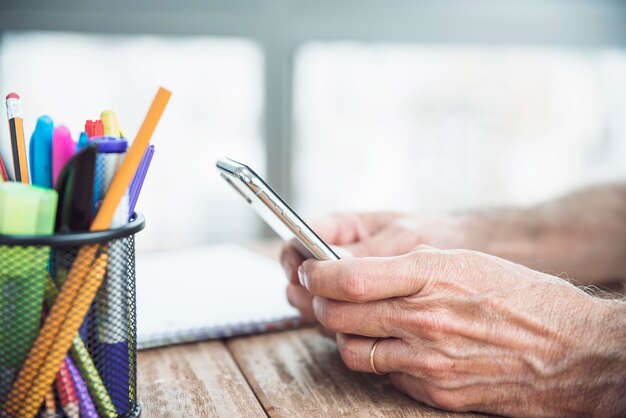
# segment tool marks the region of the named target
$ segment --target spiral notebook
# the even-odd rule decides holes
[[[278,262],[261,256],[247,249],[233,245],[219,245],[156,253],[142,254],[137,257],[137,319],[138,323],[137,340],[139,349],[210,339],[227,337],[292,328],[302,325],[298,312],[288,304],[285,294],[287,281]]]

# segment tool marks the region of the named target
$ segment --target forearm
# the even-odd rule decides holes
[[[475,212],[463,215],[465,234],[463,238],[465,247],[492,254],[515,261],[537,270],[558,274],[564,273],[576,282],[586,284],[604,284],[618,279],[623,280],[626,275],[626,184],[595,187],[579,191],[554,201],[523,209],[509,209]]]
[[[585,338],[589,340],[592,355],[586,363],[586,373],[582,375],[580,381],[591,383],[597,387],[596,393],[598,394],[590,412],[595,416],[609,417],[614,416],[625,416],[626,412],[626,301],[597,301],[604,306],[600,309],[605,312],[601,323],[589,324],[596,330],[584,329],[580,338],[582,342]],[[594,367],[592,363],[598,363],[598,367]]]

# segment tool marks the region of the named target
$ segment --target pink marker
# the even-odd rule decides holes
[[[56,185],[57,179],[67,162],[74,154],[76,147],[76,145],[72,139],[71,134],[68,128],[61,125],[54,129],[52,144],[52,167],[53,185]]]

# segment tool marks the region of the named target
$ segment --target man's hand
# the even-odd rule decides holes
[[[444,248],[451,248],[460,244],[459,238],[462,231],[456,225],[454,219],[449,217],[431,218],[413,218],[395,213],[374,213],[360,214],[345,213],[330,215],[311,224],[312,228],[326,243],[335,247],[340,257],[393,256],[407,253],[418,245],[426,244]],[[311,302],[313,296],[298,282],[297,269],[305,261],[292,242],[287,242],[281,251],[280,260],[286,275],[290,282],[287,288],[287,297],[290,303],[299,310],[305,319],[314,320]]]
[[[376,370],[390,374],[395,386],[412,397],[430,405],[456,411],[476,411],[519,416],[556,415],[560,416],[585,415],[606,416],[626,414],[626,303],[601,300],[590,296],[565,281],[492,256],[465,250],[444,251],[432,249],[421,249],[401,256],[378,258],[356,258],[337,261],[305,261],[299,269],[299,280],[313,296],[310,312],[325,328],[338,333],[337,340],[342,358],[350,369],[372,373],[369,355],[376,338],[385,338],[377,345],[374,360]],[[356,241],[336,239],[336,244]]]

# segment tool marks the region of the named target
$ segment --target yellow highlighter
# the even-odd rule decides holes
[[[49,247],[42,246],[0,245],[0,406],[4,400],[11,383],[16,377],[26,358],[39,330],[49,254]],[[57,200],[57,191],[46,189],[15,182],[0,183],[0,234],[13,235],[47,235],[53,232]]]
[[[103,127],[103,136],[110,137],[124,137],[120,127],[119,121],[115,113],[111,110],[106,110],[101,112],[101,117],[100,117]]]

